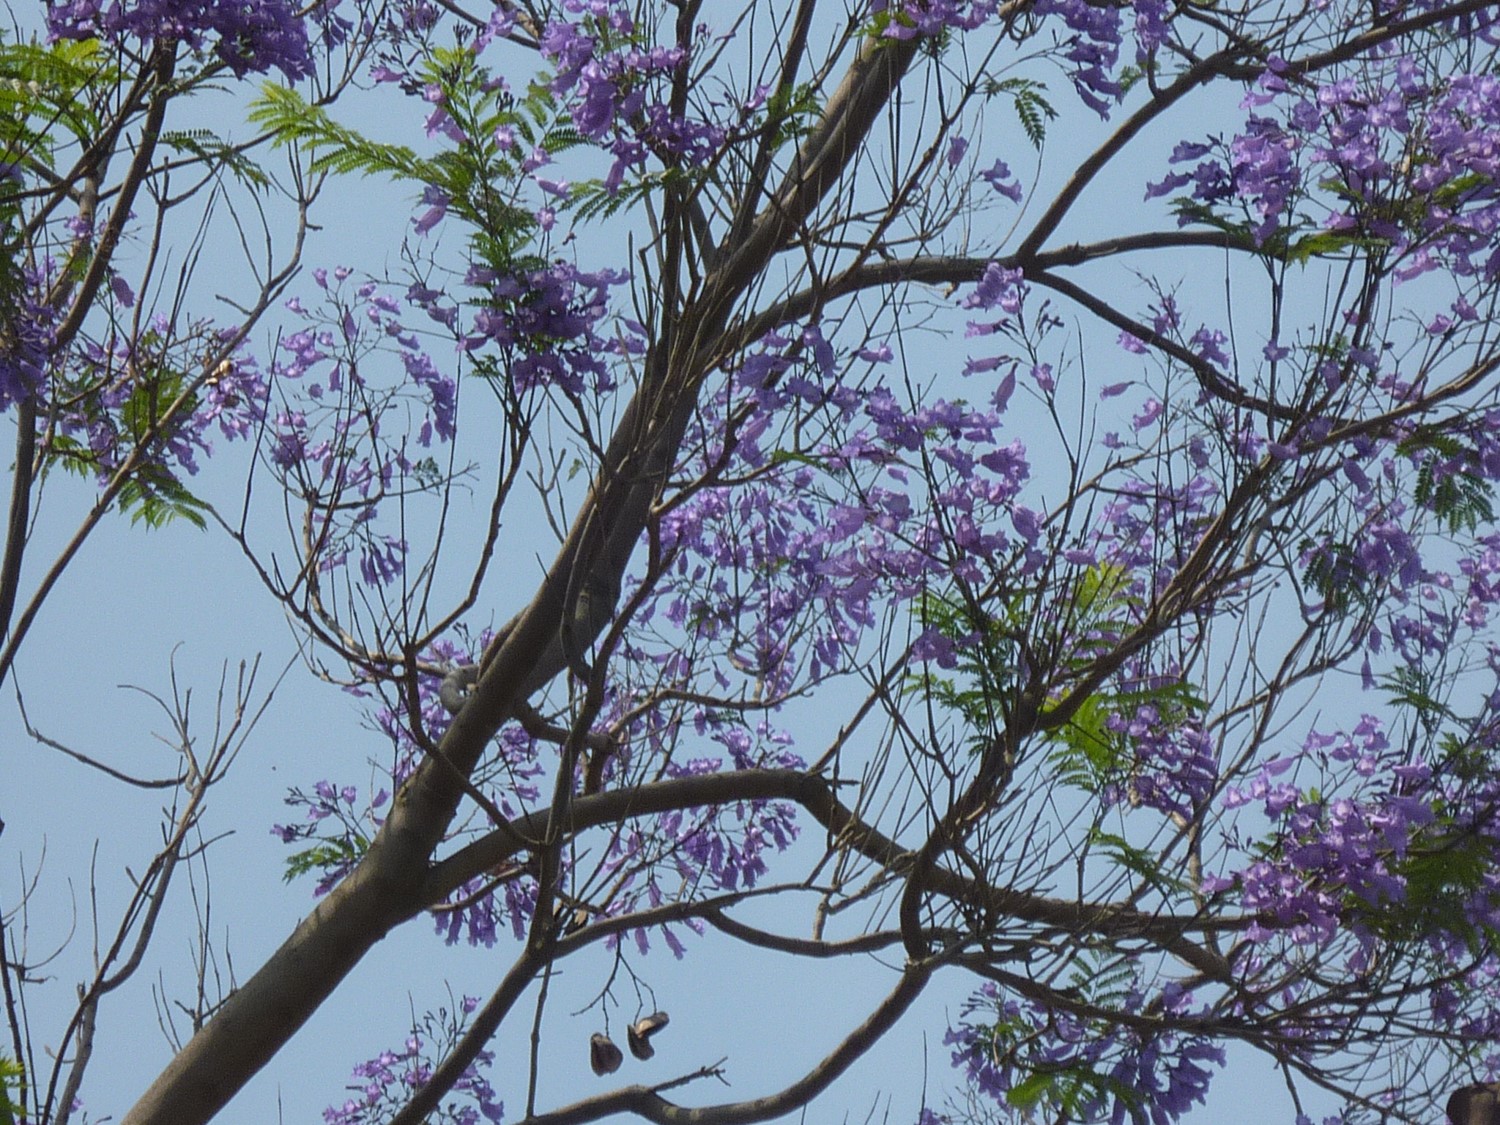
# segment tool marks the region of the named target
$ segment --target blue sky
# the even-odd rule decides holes
[[[269,827],[294,815],[280,803],[287,788],[327,778],[368,789],[387,744],[363,725],[360,701],[310,676],[298,660],[297,636],[226,537],[180,523],[154,532],[109,519],[63,578],[15,672],[32,723],[46,735],[143,776],[171,774],[174,755],[152,737],[168,720],[146,693],[169,696],[171,667],[192,694],[194,731],[210,737],[221,666],[260,657],[260,690],[286,673],[205,822],[208,882],[193,882],[225,975],[245,979],[310,907],[311,880],[283,883],[284,850]],[[680,963],[660,946],[638,966],[655,991],[641,1002],[673,1015],[650,1064],[628,1060],[620,1079],[662,1080],[725,1059],[731,1090],[704,1081],[683,1091],[684,1100],[714,1101],[769,1092],[796,1076],[841,1038],[894,976],[877,958],[814,964],[745,953],[723,939],[696,940]],[[45,1045],[92,958],[91,912],[111,920],[124,900],[124,873],[143,865],[157,839],[160,792],[122,790],[25,737],[15,705],[0,710],[8,778],[0,799],[5,908],[30,886],[24,929],[33,956],[57,948],[34,1026]],[[419,920],[379,944],[333,998],[224,1115],[226,1122],[310,1121],[339,1099],[351,1065],[403,1040],[413,1014],[462,994],[488,995],[509,963],[511,949],[445,948]],[[972,983],[953,972],[807,1118],[912,1122],[924,1087],[934,1104],[959,1086],[941,1035]],[[309,266],[347,265],[364,274],[400,276],[402,241],[418,208],[413,192],[369,179],[332,182],[304,258]],[[169,1055],[156,1026],[164,1011],[155,965],[104,1006],[85,1103],[91,1114],[120,1114]],[[587,1036],[604,1025],[596,1010],[582,1013],[610,974],[611,956],[600,949],[561,966],[550,987],[540,1109],[607,1088],[587,1070]],[[1194,1121],[1291,1121],[1290,1100],[1267,1064],[1246,1052],[1231,1052],[1231,1065]],[[477,628],[503,622],[531,589],[535,558],[549,558],[552,536],[541,524],[516,527],[512,552],[468,622]],[[1159,166],[1096,185],[1059,242],[1117,232]],[[1057,183],[1102,131],[1058,81],[1054,96],[1064,114],[1048,141],[1041,184]],[[36,567],[62,546],[93,490],[88,481],[52,480],[30,547]],[[155,954],[168,996],[192,981],[192,901],[185,879],[162,926]],[[492,1078],[513,1119],[521,1114],[532,995],[499,1034]],[[388,96],[352,99],[341,118],[386,138],[421,139],[416,106]],[[227,215],[215,226],[223,247],[196,283],[199,307],[209,308],[209,294],[235,295],[244,280]],[[247,450],[219,443],[221,451],[195,483],[229,514],[241,492]],[[1002,154],[1029,186],[1032,155],[1009,120],[986,131],[979,168]],[[466,451],[481,457],[493,434],[482,389],[465,391]],[[842,718],[836,696],[797,718],[804,747],[813,751]],[[617,233],[585,231],[576,252],[587,266],[620,265]],[[1163,154],[1177,136],[1224,126],[1229,102],[1172,122],[1160,141]],[[922,337],[922,357],[937,372],[962,368],[965,342]],[[280,511],[261,481],[254,516],[261,533],[274,536]],[[222,105],[206,110],[202,120],[234,137],[249,131]],[[1095,386],[1115,359],[1108,340],[1088,340]],[[635,992],[623,977],[613,987],[618,1019],[638,1010]],[[1199,263],[1162,263],[1162,274],[1200,286]],[[483,492],[454,522],[457,536],[483,516]],[[1003,227],[1015,213],[1004,203],[986,215]],[[1132,279],[1118,275],[1109,283],[1128,293]],[[290,292],[313,291],[305,273]],[[269,325],[255,337],[263,355]]]

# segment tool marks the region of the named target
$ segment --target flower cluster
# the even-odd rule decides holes
[[[453,440],[458,389],[452,376],[442,373],[403,319],[404,305],[372,280],[353,285],[349,268],[312,271],[322,299],[311,308],[292,297],[286,308],[306,326],[281,338],[270,370],[285,404],[270,417],[268,458],[291,492],[307,502],[315,526],[316,565],[323,573],[346,566],[354,557],[362,581],[375,586],[396,580],[404,570],[407,546],[404,538],[379,530],[376,520],[383,497],[402,486],[429,487],[435,477],[433,467],[414,460],[406,443],[382,437],[382,425],[389,414],[417,412],[416,444],[423,448]],[[395,354],[402,377],[393,380],[385,358]]]
[[[1218,776],[1217,752],[1212,740],[1195,720],[1171,721],[1160,705],[1142,702],[1131,714],[1113,713],[1106,718],[1105,728],[1125,741],[1132,758],[1128,785],[1112,787],[1101,796],[1107,803],[1126,801],[1190,820],[1212,795]]]
[[[611,887],[610,897],[598,905],[604,918],[620,917],[670,901],[688,901],[701,896],[752,889],[769,870],[769,854],[787,849],[798,834],[794,807],[781,801],[752,800],[725,805],[671,811],[628,823],[610,832],[602,862],[586,877],[587,884]],[[628,729],[628,748],[605,775],[613,779],[640,761],[658,763],[664,777],[685,778],[716,773],[726,769],[798,769],[805,764],[791,749],[791,737],[762,723],[752,729],[736,718],[705,707],[694,707],[686,719],[678,713],[635,716]],[[617,692],[608,701],[602,722],[607,725],[636,710],[640,699],[635,692]],[[676,926],[663,923],[657,928],[667,947],[679,959],[687,952]],[[726,757],[684,757],[704,742],[717,743],[729,752]],[[643,926],[626,934],[643,957],[651,950],[651,936]],[[702,933],[702,923],[692,918],[685,920],[686,928]],[[647,654],[635,652],[631,658],[651,664]],[[622,938],[612,936],[608,945],[615,948]]]
[[[871,12],[878,16],[888,14],[883,33],[887,38],[908,39],[920,36],[935,37],[949,30],[967,31],[975,29],[996,15],[999,7],[998,0],[871,0]]]
[[[1308,249],[1325,252],[1364,238],[1386,241],[1402,261],[1397,276],[1406,279],[1440,268],[1459,276],[1500,277],[1500,255],[1491,234],[1500,218],[1500,193],[1492,184],[1493,155],[1500,143],[1500,81],[1492,76],[1457,74],[1435,83],[1413,59],[1397,55],[1362,65],[1359,77],[1339,77],[1310,91],[1283,78],[1286,62],[1273,58],[1246,99],[1252,110],[1241,132],[1228,141],[1182,142],[1172,151],[1172,165],[1193,165],[1147,187],[1147,199],[1191,185],[1191,205],[1181,208],[1182,223],[1193,221],[1200,208],[1237,204],[1257,242],[1310,229],[1323,232],[1306,243]],[[1274,116],[1258,111],[1280,109]]]
[[[672,510],[662,523],[663,544],[677,555],[672,573],[654,590],[651,607],[695,640],[694,651],[714,660],[721,687],[730,683],[725,665],[779,695],[805,676],[817,680],[856,667],[862,635],[881,617],[877,609],[909,601],[956,572],[970,581],[1008,557],[1015,544],[995,528],[996,516],[1008,513],[1030,472],[1022,445],[999,440],[1000,411],[981,411],[944,399],[913,406],[874,379],[859,390],[840,382],[833,354],[815,325],[796,333],[778,333],[764,338],[716,393],[715,413],[737,413],[743,421],[730,433],[694,433],[687,447],[702,450],[702,462],[684,471],[720,464],[724,473],[750,473],[756,482],[737,486],[733,500],[722,490],[706,489]],[[787,417],[819,418],[828,436],[816,445],[786,457]],[[922,465],[930,464],[937,479],[927,481]]]
[[[794,808],[785,802],[757,800],[731,805],[667,812],[609,832],[604,858],[595,871],[573,870],[565,857],[558,878],[611,887],[610,897],[599,906],[602,917],[609,918],[660,905],[669,897],[663,890],[663,870],[669,871],[674,899],[752,888],[768,870],[767,852],[785,850],[797,836]],[[803,761],[788,749],[790,738],[764,727],[752,733],[705,709],[699,709],[690,728],[674,723],[635,726],[632,744],[663,762],[665,777],[689,777],[718,772],[725,768],[800,768]],[[450,945],[462,939],[473,945],[494,946],[503,928],[522,941],[535,906],[535,881],[531,872],[518,868],[487,873],[453,892],[453,907],[435,911],[436,929]],[[507,781],[496,799],[508,816],[524,801],[533,808],[537,793],[527,779],[536,775],[535,746],[510,727],[499,734],[501,753],[490,774]],[[729,758],[674,759],[676,745],[685,738],[714,740],[729,749]],[[632,704],[630,696],[615,694],[598,725],[605,728]],[[659,927],[666,944],[678,958],[685,955],[685,946],[671,925]],[[629,935],[642,956],[650,951],[651,939],[643,927]],[[615,762],[606,776],[614,776],[623,764]],[[685,924],[698,931],[699,924],[690,920]]]
[[[214,50],[237,77],[279,69],[290,81],[309,76],[313,69],[306,28],[297,5],[284,0],[261,0],[250,5],[239,0],[49,0],[47,15],[49,33],[55,38],[77,39],[98,38],[121,44],[130,41],[149,43],[180,41],[199,51],[209,37]],[[321,0],[316,11],[325,28],[339,0]]]
[[[601,334],[602,324],[610,314],[609,290],[629,280],[627,273],[612,270],[586,271],[560,259],[548,266],[499,276],[487,269],[471,270],[465,282],[484,293],[483,303],[463,335],[462,348],[472,353],[491,347],[515,392],[522,395],[536,388],[557,387],[570,396],[601,395],[614,389],[614,376],[607,357],[641,350],[641,326],[621,325],[625,330],[610,338]],[[412,290],[412,299],[437,319],[452,317],[452,306],[444,306],[432,290]]]
[[[756,800],[732,806],[666,814],[658,820],[657,833],[679,875],[709,890],[732,891],[751,888],[769,870],[764,857],[768,850],[784,851],[796,836],[795,807],[783,802]],[[702,709],[695,714],[694,732],[726,747],[734,769],[767,768],[796,769],[806,764],[788,748],[791,738],[762,726],[753,732],[739,725],[726,723]],[[705,758],[668,766],[670,776],[688,776],[719,771],[724,760]]]
[[[336,1106],[327,1107],[322,1117],[327,1125],[372,1125],[389,1120],[433,1074],[434,1061],[447,1056],[480,1003],[476,997],[463,997],[451,1014],[446,1008],[426,1013],[413,1028],[399,1050],[387,1050],[353,1068],[353,1096]],[[483,1051],[455,1082],[447,1099],[425,1119],[435,1125],[496,1125],[503,1120],[504,1109],[489,1081],[480,1071],[494,1064],[493,1052]]]
[[[161,485],[199,471],[198,455],[212,455],[212,429],[230,441],[252,437],[263,418],[270,389],[254,357],[242,351],[218,361],[204,378],[202,372],[229,343],[230,333],[207,324],[178,326],[159,313],[136,336],[112,335],[101,341],[83,340],[70,353],[68,378],[95,390],[91,395],[68,394],[69,406],[61,413],[60,430],[89,451],[84,456],[101,482],[109,479],[144,441],[149,445],[147,473]]]
[[[1413,873],[1428,870],[1428,854],[1457,846],[1447,833],[1471,834],[1471,844],[1492,855],[1500,841],[1500,819],[1494,812],[1495,781],[1485,778],[1472,793],[1473,783],[1391,746],[1380,719],[1366,714],[1351,732],[1310,733],[1298,755],[1267,762],[1247,785],[1227,788],[1223,804],[1232,809],[1255,801],[1276,828],[1271,847],[1257,846],[1259,857],[1232,875],[1206,877],[1203,889],[1215,893],[1237,888],[1245,907],[1258,915],[1248,937],[1261,943],[1283,935],[1300,945],[1326,945],[1346,926],[1367,937],[1374,932],[1401,938],[1393,929],[1396,906],[1422,911],[1430,907],[1411,897]],[[1279,779],[1300,761],[1324,774],[1331,769],[1363,781],[1363,792],[1342,786],[1346,796],[1326,797]],[[1443,893],[1473,894],[1471,918],[1493,918],[1495,883],[1487,879],[1461,890],[1455,883]],[[1439,940],[1444,928],[1427,919],[1426,937]],[[1364,947],[1355,960],[1367,959]]]
[[[1416,64],[1389,51],[1352,78],[1314,79],[1274,58],[1247,96],[1248,119],[1233,137],[1177,146],[1171,175],[1147,195],[1189,190],[1182,219],[1232,223],[1268,257],[1382,247],[1409,281],[1441,268],[1464,282],[1443,313],[1409,319],[1410,349],[1372,325],[1402,317],[1341,307],[1318,338],[1281,316],[1263,339],[1191,319],[1165,291],[1119,336],[1128,372],[1099,391],[1101,402],[1141,389],[1091,418],[1120,431],[1076,439],[1061,469],[1009,433],[1022,410],[1058,421],[1080,396],[1050,331],[1062,323],[1019,271],[992,262],[960,302],[974,350],[960,372],[885,371],[894,353],[878,322],[861,348],[841,351],[830,327],[841,306],[772,331],[711,373],[651,523],[653,573],[612,661],[594,731],[616,745],[605,780],[689,778],[731,769],[800,768],[791,738],[768,719],[780,700],[868,666],[871,648],[901,651],[892,622],[909,622],[911,685],[937,713],[963,697],[935,669],[988,672],[972,655],[987,645],[1009,659],[995,696],[1034,675],[1047,708],[1081,684],[1071,729],[1032,728],[1016,769],[1049,778],[1091,772],[1090,813],[1122,820],[1142,901],[1188,894],[1170,844],[1154,859],[1132,830],[1162,814],[1192,826],[1195,854],[1230,860],[1196,887],[1203,912],[1241,908],[1250,916],[1220,932],[1243,995],[1215,997],[1216,1013],[1241,1017],[1266,979],[1291,972],[1278,997],[1311,1000],[1277,1027],[1310,1052],[1351,1029],[1297,970],[1307,964],[1368,976],[1384,941],[1447,962],[1450,980],[1419,1002],[1475,1038],[1500,1031],[1493,957],[1473,966],[1472,937],[1497,923],[1497,879],[1454,876],[1439,860],[1469,847],[1491,867],[1500,833],[1487,724],[1452,733],[1447,757],[1368,718],[1268,762],[1266,745],[1228,746],[1250,723],[1232,700],[1200,701],[1190,683],[1216,662],[1256,683],[1276,628],[1213,624],[1279,614],[1335,667],[1352,651],[1365,687],[1395,684],[1417,699],[1423,672],[1448,657],[1473,672],[1500,587],[1500,535],[1436,537],[1493,523],[1492,485],[1500,479],[1500,412],[1446,419],[1415,404],[1441,366],[1406,359],[1480,331],[1483,285],[1500,279],[1494,153],[1500,150],[1500,89],[1485,75],[1423,79]],[[508,402],[608,408],[622,356],[644,352],[651,331],[610,312],[623,273],[585,270],[539,253],[472,265],[467,300],[417,282],[400,296],[321,275],[325,306],[281,342],[273,375],[297,399],[269,420],[270,457],[286,482],[347,523],[308,521],[328,569],[359,549],[358,581],[387,589],[405,566],[405,542],[374,533],[377,505],[396,480],[422,479],[403,453],[351,428],[397,404],[420,414],[419,445],[454,439],[457,390],[403,320],[408,308],[423,312]],[[1219,1053],[1179,987],[1152,985],[1132,950],[1108,960],[1110,991],[1082,979],[1049,1004],[986,986],[948,1036],[955,1064],[997,1100],[1017,1093],[1069,1118],[1169,1122],[1202,1100]],[[661,46],[624,0],[566,0],[539,37],[563,115],[614,159],[608,189],[648,161],[703,168],[722,153],[765,94],[715,115],[698,88],[683,107],[667,95],[697,61],[692,46]],[[752,801],[623,819],[598,831],[565,862],[561,879],[606,918],[759,886],[798,831],[790,804]],[[1172,34],[1169,4],[1040,0],[1015,16],[1060,31],[1054,51],[1088,105],[1104,116],[1124,94],[1119,60],[1132,11],[1138,58],[1148,58]],[[493,946],[507,929],[521,940],[536,908],[536,881],[520,866],[486,872],[458,890],[435,924],[447,941]],[[534,809],[547,765],[534,740],[508,726],[476,781],[509,817]],[[970,31],[997,14],[984,0],[873,0],[879,33],[898,40]],[[304,800],[313,823],[277,833],[326,846],[319,868],[340,873],[338,846],[354,847],[353,792],[325,786]],[[461,146],[486,144],[446,90],[427,84],[429,134]],[[466,205],[461,185],[427,184],[415,228],[424,235]],[[420,759],[403,711],[380,711],[399,784]],[[575,198],[565,180],[537,178],[549,151],[538,142],[517,173],[554,200]],[[409,1055],[369,1063],[370,1099],[396,1086]],[[430,730],[444,726],[434,675],[419,676],[419,705]],[[368,357],[398,355],[400,383],[376,387]],[[1015,200],[1023,193],[1001,162],[979,177]],[[971,766],[942,746],[930,758],[954,777]],[[616,938],[646,953],[657,936],[640,927]],[[1412,729],[1453,718],[1446,704],[1431,703]],[[948,137],[948,169],[965,163],[968,139]],[[488,132],[507,154],[520,136],[508,123]],[[677,957],[686,951],[676,922],[657,931]],[[425,656],[439,666],[471,655],[442,645]],[[936,381],[952,375],[980,392],[962,399]],[[1051,752],[1075,734],[1099,754]],[[1377,675],[1381,662],[1412,669],[1408,681]],[[545,233],[557,216],[546,206],[533,217]],[[510,31],[504,16],[480,40]]]
[[[1007,1095],[1024,1085],[1031,1104],[1047,1107],[1042,1116],[1158,1125],[1179,1119],[1205,1099],[1214,1066],[1224,1066],[1224,1051],[1205,1039],[1172,1032],[1151,1033],[1114,1025],[1102,1025],[1062,1011],[1005,995],[996,984],[987,983],[964,1003],[961,1022],[946,1034],[945,1043],[952,1047],[952,1064],[965,1072],[973,1088],[1004,1106],[1013,1106]],[[1168,1000],[1173,1011],[1185,1011],[1192,998],[1176,989]],[[1132,991],[1123,1006],[1129,1012],[1140,1012],[1144,998]]]
[[[673,110],[670,97],[671,79],[689,61],[681,47],[649,44],[631,16],[637,6],[624,0],[582,0],[564,6],[579,15],[577,19],[550,19],[541,38],[541,51],[557,68],[551,82],[552,91],[568,100],[574,125],[583,136],[609,149],[615,160],[604,184],[612,191],[619,186],[626,169],[639,168],[651,157],[699,168],[721,150],[728,134],[725,125]]]
[[[1122,96],[1122,89],[1114,74],[1118,64],[1123,28],[1119,7],[1094,5],[1086,0],[1038,0],[1033,9],[1035,16],[1059,18],[1071,34],[1059,54],[1080,99],[1102,117],[1107,117],[1113,105]],[[1159,21],[1162,15],[1159,5],[1151,4],[1150,15]]]
[[[45,387],[53,361],[54,333],[58,312],[44,297],[53,271],[50,261],[44,269],[22,268],[13,280],[13,290],[4,295],[12,305],[11,323],[15,339],[0,355],[0,411],[7,408],[34,395]]]
[[[527,927],[534,914],[536,903],[536,882],[529,874],[517,874],[498,880],[489,875],[469,880],[455,890],[449,904],[433,912],[435,931],[449,945],[458,944],[461,940],[474,947],[494,948],[501,931],[508,928],[514,941],[524,941]]]

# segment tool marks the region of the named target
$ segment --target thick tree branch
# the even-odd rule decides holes
[[[740,801],[779,799],[793,801],[808,811],[838,845],[846,847],[898,874],[909,870],[915,854],[866,823],[837,799],[825,779],[796,770],[746,770],[679,778],[577,798],[570,806],[569,830],[574,833],[640,816]],[[926,877],[927,890],[989,912],[1071,933],[1093,933],[1110,939],[1148,939],[1217,980],[1228,974],[1224,960],[1187,940],[1184,935],[1238,931],[1250,924],[1253,918],[1159,915],[1110,904],[1078,902],[987,885],[937,866]],[[545,827],[547,810],[517,819],[504,829],[489,833],[434,866],[420,893],[422,908],[439,902],[474,876],[515,858]]]
[[[532,602],[492,644],[470,698],[439,743],[443,758],[464,775],[472,771],[495,733],[531,687],[555,677],[566,664],[554,642],[580,592],[615,592],[676,453],[732,306],[843,174],[914,58],[919,45],[868,39],[827,108],[823,122],[806,143],[796,169],[736,253],[706,280],[702,300],[688,310],[647,362],[647,377],[626,408],[583,507]],[[419,902],[426,866],[457,810],[465,788],[449,771],[428,761],[402,790],[364,859],[174,1059],[125,1119],[125,1125],[194,1125],[213,1115],[321,1004],[370,947]],[[590,644],[613,615],[612,598],[607,612],[572,624],[575,652]]]
[[[732,325],[728,334],[731,351],[744,348],[774,329],[799,320],[835,300],[873,289],[912,284],[951,287],[977,283],[991,263],[1006,269],[1029,268],[1037,270],[1088,263],[1140,250],[1206,248],[1229,249],[1253,253],[1258,251],[1251,238],[1219,230],[1194,231],[1152,231],[1042,251],[1027,262],[1014,253],[991,258],[968,255],[921,255],[861,262],[815,285],[797,292]]]

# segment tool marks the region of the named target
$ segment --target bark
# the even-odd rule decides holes
[[[565,668],[553,642],[562,629],[569,597],[586,587],[616,589],[676,455],[705,376],[721,360],[726,328],[741,298],[843,175],[917,54],[917,45],[866,39],[839,88],[830,96],[821,123],[799,152],[790,173],[743,240],[705,280],[702,292],[660,334],[641,383],[625,411],[568,537],[528,607],[502,633],[485,657],[475,689],[430,759],[397,795],[386,823],[362,860],[205,1027],[189,1041],[124,1118],[124,1125],[194,1125],[211,1119],[311,1016],[373,945],[419,907],[427,866],[458,810],[467,778],[529,685],[548,681]],[[594,637],[574,636],[580,649]]]

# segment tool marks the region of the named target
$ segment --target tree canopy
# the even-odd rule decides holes
[[[393,1045],[376,1058],[328,1060],[328,1122],[731,1125],[823,1112],[819,1099],[938,988],[964,998],[930,1034],[917,1123],[1180,1121],[1251,1052],[1273,1065],[1300,1122],[1431,1121],[1453,1087],[1500,1080],[1500,538],[1494,499],[1500,472],[1500,3],[1177,0],[671,0],[72,0],[19,11],[0,49],[0,398],[15,444],[0,580],[0,674],[34,743],[7,749],[0,815],[22,821],[30,762],[58,754],[77,777],[75,835],[104,838],[83,923],[94,945],[86,977],[56,981],[26,937],[39,874],[0,889],[0,1125],[95,1119],[186,1125],[218,1117],[393,932],[427,933],[426,974],[472,945],[491,966],[487,996],[389,996]],[[226,618],[286,620],[301,658],[289,676],[338,699],[346,725],[318,724],[281,808],[220,799],[290,686],[226,667],[207,734],[175,662],[159,699],[173,731],[148,773],[124,750],[73,747],[46,734],[47,718],[104,695],[26,679],[70,595],[63,577],[120,518],[134,525],[130,597],[207,583]],[[724,1090],[722,1058],[647,1083],[635,1067],[681,1031],[651,992],[712,946],[743,960],[869,961],[877,981],[831,1046],[787,1040],[796,1078]],[[275,833],[306,915],[262,963],[223,974],[202,887],[227,830]],[[190,994],[158,997],[173,1055],[119,1106],[90,1101],[90,1068],[125,985],[178,961],[194,948]],[[96,811],[140,788],[165,797],[158,852],[124,856]],[[565,1040],[545,1015],[561,970],[586,978],[599,1031]],[[235,549],[233,573],[175,573],[169,536],[189,528]],[[597,1076],[562,1099],[538,1075],[560,1051]],[[318,230],[354,218],[362,243],[325,258]],[[525,1027],[529,1057],[496,1060],[495,1036]],[[368,200],[390,189],[404,210],[392,228]]]

